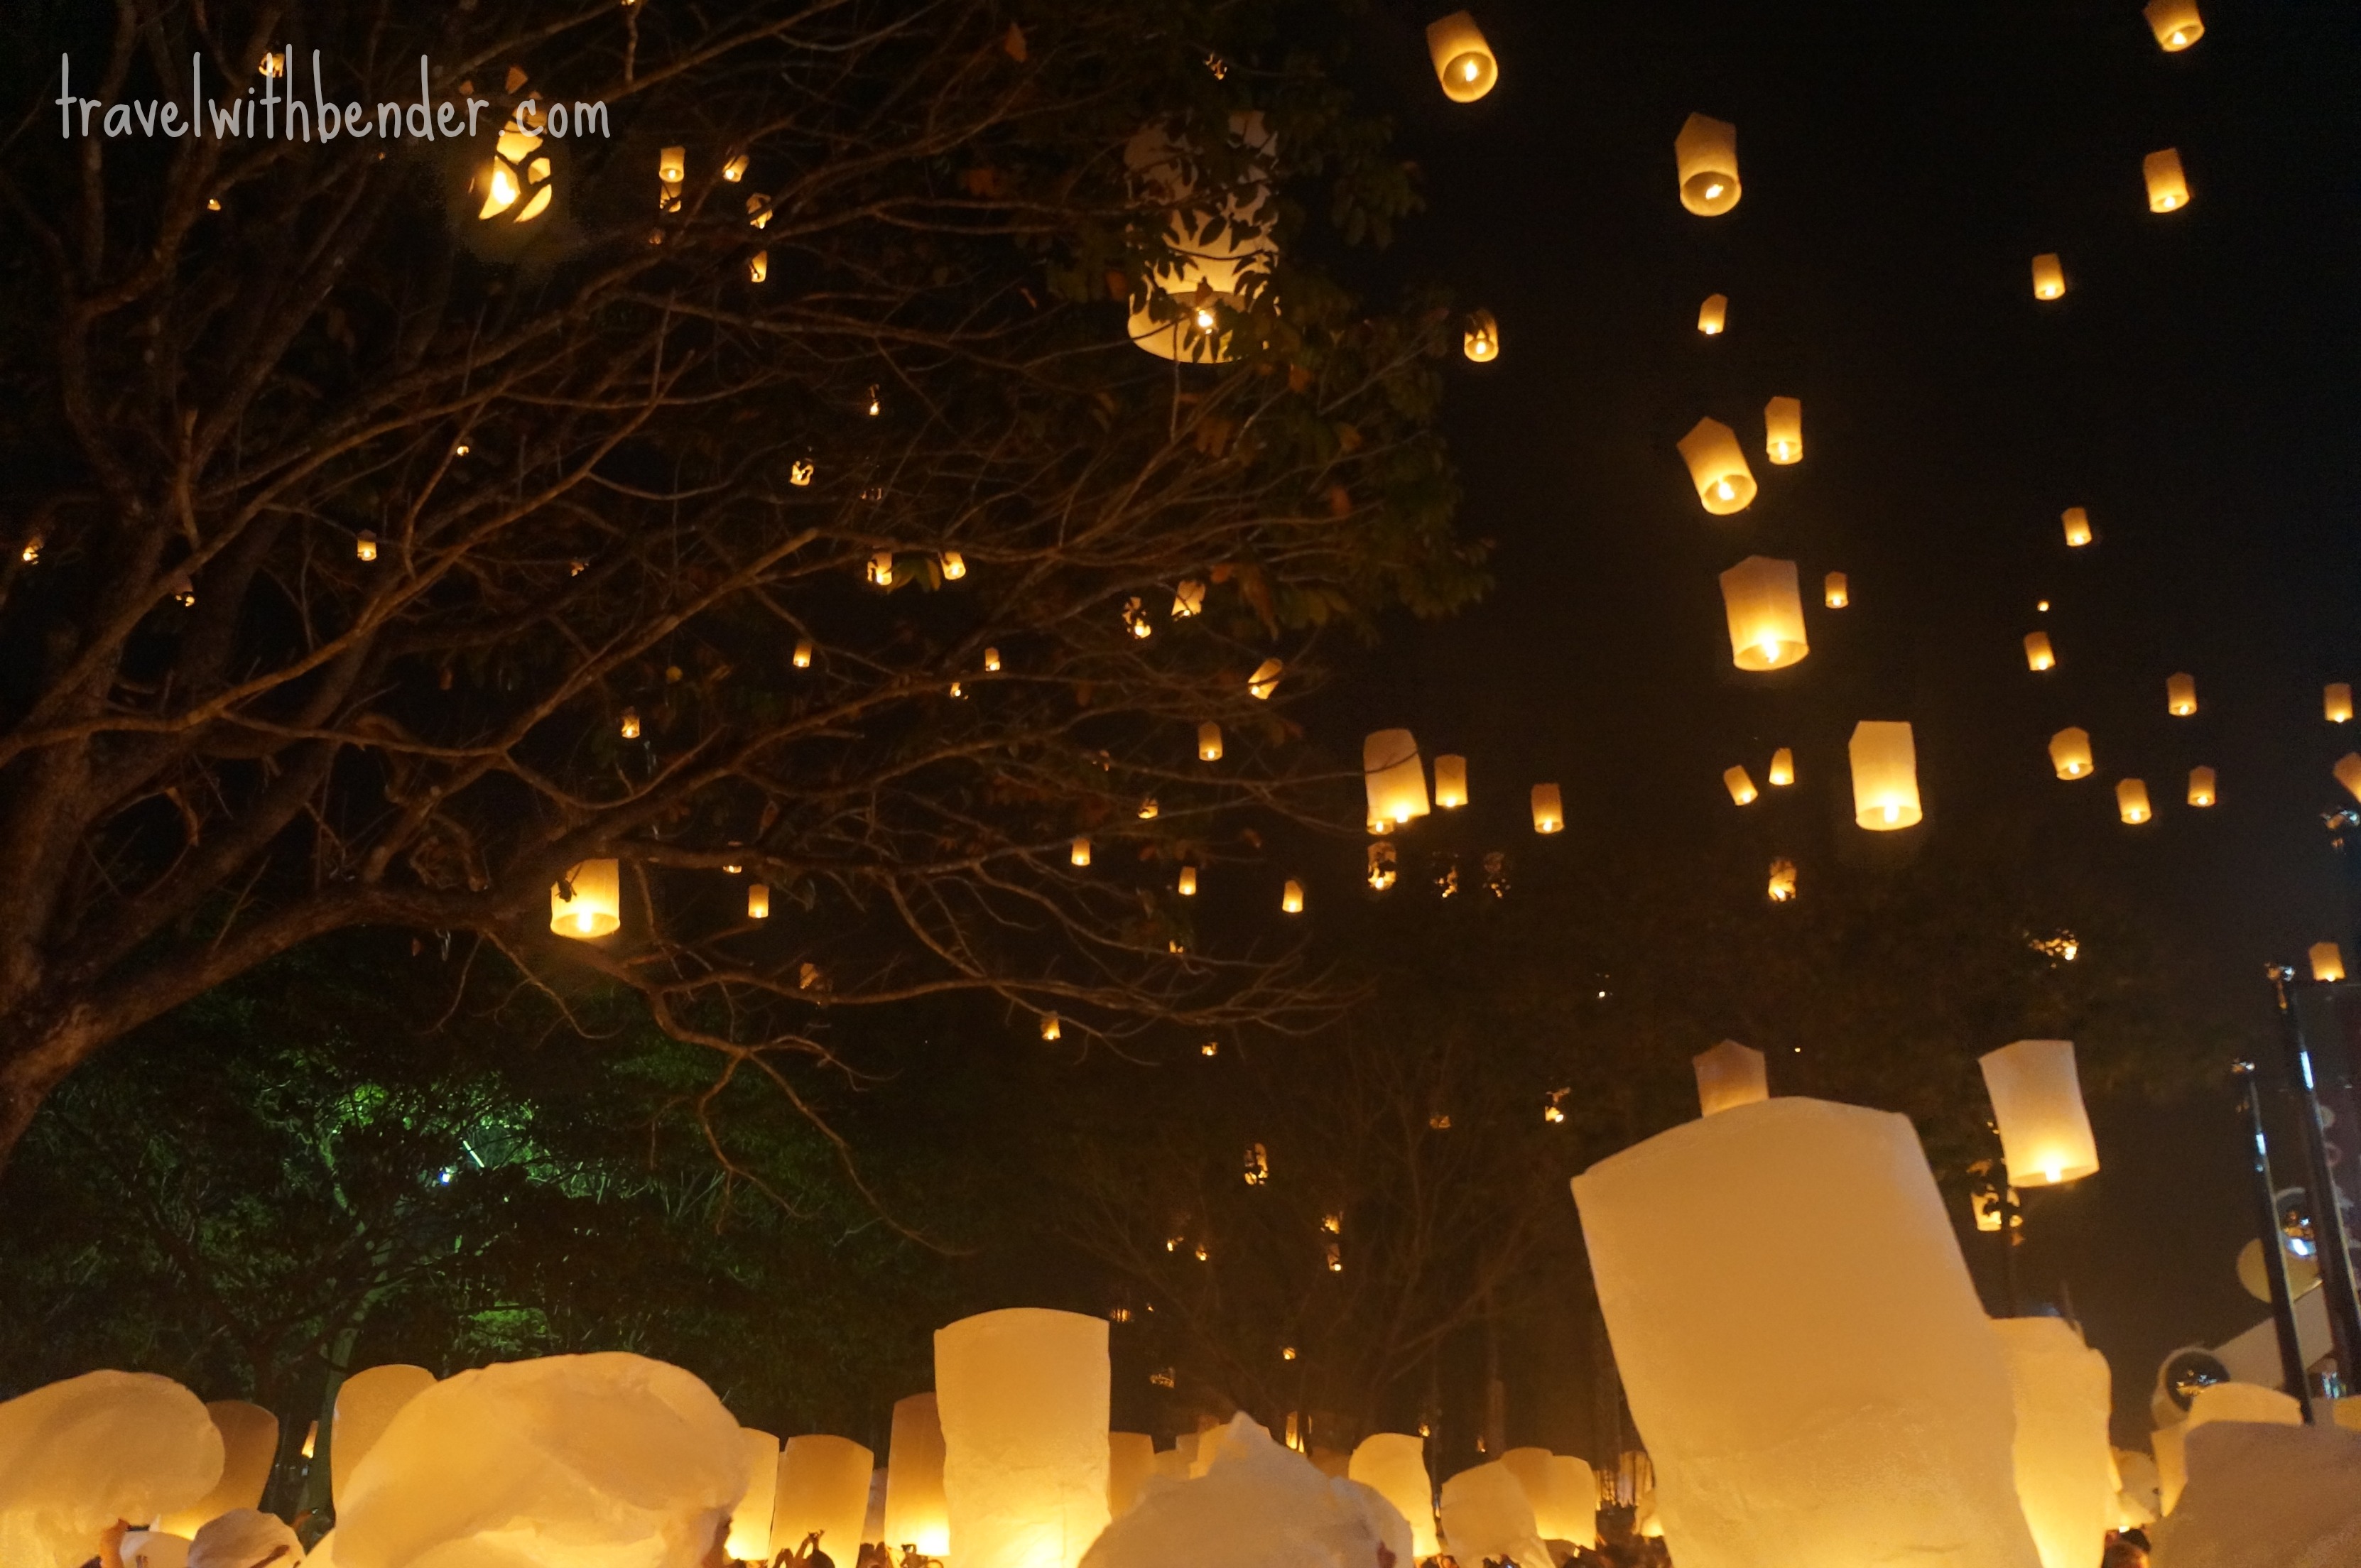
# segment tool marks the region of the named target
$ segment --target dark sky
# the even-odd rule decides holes
[[[1908,718],[1916,727],[1928,832],[1965,832],[2010,812],[2120,840],[2118,872],[2257,979],[2264,962],[2351,930],[2318,818],[2338,797],[2328,766],[2361,737],[2322,721],[2322,682],[2361,677],[2356,194],[2361,174],[2361,13],[2320,0],[2204,0],[2205,38],[2179,56],[2158,49],[2134,0],[2004,0],[1970,6],[1496,0],[1475,8],[1501,60],[1499,89],[1472,107],[1444,100],[1422,55],[1424,12],[1380,5],[1362,54],[1432,204],[1386,264],[1404,277],[1444,280],[1500,318],[1502,360],[1451,368],[1446,424],[1466,488],[1465,526],[1497,542],[1498,588],[1449,622],[1395,626],[1323,707],[1340,751],[1378,723],[1411,726],[1428,751],[1467,753],[1479,810],[1512,825],[1534,779],[1564,782],[1572,833],[1663,838],[1728,805],[1720,770],[1787,742],[1829,812],[1849,810],[1842,743],[1856,718]],[[2101,1107],[2103,1174],[2053,1202],[2037,1266],[2065,1277],[2116,1375],[2119,1413],[2139,1410],[2161,1353],[2260,1318],[2226,1273],[2248,1217],[2235,1129],[2219,1106]],[[1755,552],[1850,575],[1852,608],[1829,613],[1807,592],[1812,656],[1790,673],[1745,676],[1731,669],[1715,575]],[[1695,218],[1676,202],[1672,138],[1692,110],[1736,123],[1745,194],[1729,216]],[[1763,489],[1751,510],[1719,521],[1701,511],[1673,444],[1703,414],[1737,427]],[[1775,470],[1761,458],[1763,402],[1775,393],[1803,400],[1807,459]],[[2168,216],[2147,212],[2141,158],[2178,147],[2193,201]],[[2092,732],[2101,777],[2069,786],[2051,777],[2046,739],[2067,723]],[[2138,830],[2116,823],[2113,780],[2145,777],[2158,820]],[[2027,269],[2036,251],[2062,254],[2070,295],[2037,303]],[[2218,768],[2224,804],[2208,815],[2181,805],[2190,766]],[[2029,674],[2019,639],[2037,628],[2054,638],[2060,668]],[[2197,676],[2200,716],[2167,717],[2165,677]],[[2088,507],[2100,543],[2070,554],[2058,514]],[[1731,300],[1726,335],[1696,333],[1698,302],[1715,291]]]

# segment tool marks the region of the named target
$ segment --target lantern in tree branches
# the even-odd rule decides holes
[[[609,935],[620,928],[620,861],[609,857],[582,861],[551,887],[551,930],[560,936],[587,940]]]
[[[1247,681],[1249,693],[1257,699],[1268,700],[1275,690],[1284,673],[1284,663],[1275,658],[1269,658],[1262,662]]]
[[[1300,880],[1290,878],[1284,884],[1282,899],[1282,912],[1290,915],[1300,914],[1304,906],[1304,891]]]
[[[752,920],[766,920],[770,916],[771,910],[770,891],[766,884],[759,883],[750,884],[747,891],[747,917]]]
[[[1198,726],[1197,752],[1200,761],[1208,762],[1221,760],[1224,755],[1224,741],[1220,724],[1208,719]]]
[[[1422,762],[1413,734],[1405,729],[1377,731],[1366,737],[1364,751],[1365,785],[1371,821],[1400,826],[1428,814],[1429,805]]]

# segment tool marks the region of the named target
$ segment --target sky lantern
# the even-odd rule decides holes
[[[1109,1435],[1110,1468],[1108,1500],[1111,1517],[1120,1518],[1137,1504],[1143,1484],[1155,1471],[1154,1437],[1145,1433],[1111,1431]]]
[[[1755,497],[1757,487],[1733,430],[1711,418],[1701,419],[1677,444],[1706,511],[1718,516],[1733,514],[1745,509]]]
[[[1794,902],[1797,895],[1797,868],[1792,860],[1782,857],[1773,860],[1770,864],[1767,882],[1767,896],[1774,905]]]
[[[1980,1061],[2001,1137],[2010,1182],[2016,1187],[2063,1185],[2095,1173],[2101,1166],[2081,1095],[2071,1041],[2022,1040],[1984,1055]]]
[[[1198,870],[1192,866],[1184,866],[1179,869],[1176,884],[1176,891],[1180,896],[1194,896],[1198,890]]]
[[[1915,741],[1911,726],[1905,721],[1863,721],[1858,723],[1850,740],[1849,750],[1858,826],[1872,831],[1890,831],[1912,827],[1923,819],[1916,772]]]
[[[1721,334],[1726,329],[1729,302],[1727,295],[1717,293],[1708,296],[1700,306],[1697,321],[1697,330],[1702,334],[1709,336]]]
[[[209,1492],[184,1508],[166,1513],[157,1519],[156,1528],[163,1533],[192,1538],[206,1524],[231,1510],[260,1508],[275,1461],[280,1431],[279,1418],[267,1409],[243,1400],[207,1401],[203,1409],[220,1438],[224,1456],[219,1476]]]
[[[1734,663],[1741,670],[1763,672],[1787,667],[1802,661],[1808,653],[1795,562],[1752,555],[1719,575]]]
[[[551,928],[554,933],[577,939],[591,939],[609,935],[620,928],[620,867],[616,858],[588,859],[571,869],[551,889]]]
[[[771,911],[770,890],[766,884],[757,883],[750,884],[747,891],[747,917],[755,920],[764,920],[769,918]]]
[[[2081,548],[2092,543],[2094,537],[2086,509],[2078,506],[2066,509],[2060,515],[2067,545],[2070,548]]]
[[[2059,257],[2055,253],[2043,253],[2034,257],[2031,265],[2033,291],[2037,299],[2048,301],[2059,299],[2066,292],[2067,284]]]
[[[1208,762],[1221,760],[1224,754],[1224,744],[1221,728],[1217,722],[1209,720],[1201,723],[1198,728],[1197,754],[1200,761]]]
[[[1421,1562],[1439,1554],[1432,1480],[1425,1463],[1425,1440],[1406,1433],[1377,1433],[1360,1442],[1348,1461],[1347,1477],[1378,1492],[1401,1514],[1410,1526],[1414,1557]]]
[[[1848,575],[1842,572],[1829,572],[1824,577],[1824,602],[1826,609],[1846,609],[1850,604]]]
[[[1497,321],[1491,311],[1479,309],[1471,313],[1466,323],[1463,343],[1464,356],[1472,362],[1486,363],[1497,358],[1500,351],[1500,335]]]
[[[2044,672],[2055,668],[2056,659],[2048,633],[2037,631],[2026,635],[2023,643],[2028,669],[2035,672]]]
[[[2193,717],[2198,708],[2194,679],[2192,675],[2184,673],[2169,675],[2167,683],[2169,714],[2175,717]]]
[[[2361,800],[2361,752],[2349,752],[2334,765],[2334,777],[2357,800]]]
[[[1225,196],[1209,213],[1202,203],[1191,212],[1194,183],[1189,147],[1153,124],[1133,136],[1124,154],[1135,184],[1148,201],[1172,209],[1164,237],[1177,260],[1159,264],[1148,282],[1150,298],[1132,312],[1127,330],[1136,346],[1163,358],[1191,363],[1224,363],[1237,357],[1223,313],[1246,311],[1250,283],[1267,276],[1278,252],[1269,234],[1268,173],[1258,166],[1250,171],[1246,190]],[[1268,156],[1276,146],[1259,113],[1238,113],[1229,119],[1229,137],[1253,152]]]
[[[2144,824],[2152,818],[2152,808],[2145,782],[2136,778],[2124,778],[2115,786],[2121,821],[2129,825]]]
[[[2195,0],[2149,0],[2143,12],[2160,48],[2169,53],[2187,49],[2203,36],[2204,29]]]
[[[1282,897],[1282,913],[1290,915],[1301,914],[1304,907],[1304,890],[1300,879],[1289,878],[1284,884]]]
[[[1365,785],[1369,815],[1373,821],[1400,826],[1430,813],[1423,765],[1412,731],[1400,729],[1372,732],[1364,740]]]
[[[1726,213],[1737,204],[1741,195],[1734,125],[1694,113],[1685,122],[1675,141],[1681,202],[1688,212],[1709,217]]]
[[[424,1367],[402,1364],[387,1364],[363,1369],[346,1378],[337,1389],[330,1431],[329,1453],[332,1505],[342,1505],[351,1497],[351,1478],[361,1461],[377,1443],[401,1409],[437,1381]]]
[[[372,531],[363,530],[357,534],[355,547],[356,559],[361,562],[374,562],[379,556],[379,539]]]
[[[1555,783],[1535,784],[1531,790],[1531,808],[1534,832],[1545,835],[1561,832],[1565,826],[1565,817],[1559,786]],[[2361,759],[2356,759],[2356,763],[2361,765]]]
[[[936,1332],[935,1351],[938,1403],[945,1448],[944,1479],[949,1530],[960,1568],[1073,1568],[1108,1521],[1110,1376],[1105,1319],[1043,1309],[1009,1309],[963,1319]]]
[[[1080,835],[1072,839],[1070,848],[1070,860],[1072,866],[1086,867],[1092,863],[1093,841],[1089,835]]]
[[[2057,732],[2050,740],[2048,750],[2058,778],[2072,780],[2088,776],[2093,772],[2094,764],[2090,738],[2086,730],[2079,727],[2070,727]]]
[[[1275,690],[1284,673],[1284,663],[1277,658],[1268,658],[1259,664],[1247,682],[1249,694],[1260,700],[1268,700]]]
[[[1434,759],[1434,806],[1440,809],[1456,809],[1465,806],[1468,801],[1466,757],[1455,754],[1443,754]]]
[[[795,647],[792,661],[795,668],[802,669],[810,668],[815,649],[812,640],[808,638],[799,638]]]
[[[1765,407],[1766,454],[1773,464],[1782,466],[1791,465],[1801,461],[1804,454],[1801,400],[1785,396],[1771,398]]]
[[[1726,1039],[1693,1058],[1702,1116],[1708,1116],[1769,1099],[1765,1055],[1733,1040]]]
[[[2114,1525],[2118,1479],[2109,1433],[2112,1395],[2110,1371],[2103,1356],[2085,1343],[2079,1330],[2061,1317],[1998,1318],[1992,1324],[2010,1373],[2016,1419],[2013,1452],[2018,1497],[2044,1568],[2095,1568],[2088,1550]]]
[[[2308,954],[2312,979],[2316,981],[2335,982],[2344,981],[2347,975],[2340,945],[2333,940],[2312,945]]]
[[[1795,775],[1792,749],[1785,747],[1774,749],[1767,772],[1767,783],[1773,787],[1784,787],[1793,784]]]
[[[1734,803],[1741,806],[1751,804],[1758,797],[1758,792],[1747,770],[1741,765],[1727,768],[1721,777]]]
[[[753,1429],[740,1429],[748,1464],[745,1493],[731,1512],[726,1552],[732,1560],[767,1562],[772,1554],[773,1524],[781,1448],[777,1436]]]
[[[2216,804],[2218,797],[2216,773],[2213,768],[2206,766],[2192,767],[2190,776],[2187,801],[2190,806],[2197,807],[2209,807]]]
[[[2174,211],[2185,206],[2191,199],[2178,149],[2168,148],[2147,155],[2142,165],[2150,211],[2160,214]]]
[[[1430,55],[1443,90],[1452,102],[1463,104],[1477,102],[1488,94],[1497,83],[1498,63],[1488,40],[1468,12],[1460,10],[1427,25],[1426,33]]]
[[[895,1552],[913,1545],[921,1555],[940,1559],[949,1552],[949,1533],[943,1487],[945,1448],[936,1396],[930,1392],[906,1397],[894,1404],[884,1501],[884,1544]]]
[[[778,1463],[772,1523],[773,1539],[782,1546],[796,1546],[812,1531],[823,1532],[819,1549],[834,1558],[839,1552],[856,1558],[864,1525],[873,1469],[873,1451],[846,1438],[811,1433],[787,1439]]]
[[[2323,689],[2323,716],[2327,722],[2336,724],[2351,722],[2354,713],[2352,688],[2349,683],[2334,682],[2326,684]]]

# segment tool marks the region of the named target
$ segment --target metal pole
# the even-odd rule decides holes
[[[2293,970],[2279,967],[2272,974],[2284,1023],[2284,1035],[2290,1059],[2291,1086],[2298,1099],[2298,1122],[2307,1159],[2314,1234],[2317,1244],[2333,1345],[2340,1377],[2350,1385],[2361,1372],[2361,1299],[2356,1298],[2348,1239],[2333,1178],[2311,1057],[2302,1037],[2301,1024],[2289,994]]]
[[[2262,1113],[2259,1082],[2253,1063],[2239,1061],[2232,1069],[2242,1084],[2252,1151],[2251,1165],[2256,1179],[2261,1241],[2284,1385],[2300,1402],[2305,1423],[2315,1420],[2307,1389],[2305,1366],[2294,1316],[2292,1291],[2287,1273],[2283,1237]]]

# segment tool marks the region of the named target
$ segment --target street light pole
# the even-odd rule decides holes
[[[2259,1082],[2253,1062],[2240,1061],[2234,1066],[2234,1075],[2241,1080],[2251,1146],[2251,1168],[2255,1175],[2259,1231],[2284,1385],[2301,1404],[2304,1422],[2312,1423],[2315,1418],[2306,1384],[2306,1372],[2294,1315],[2292,1290],[2288,1276],[2276,1187],[2271,1170],[2263,1119]]]
[[[2324,1299],[2339,1378],[2348,1385],[2361,1378],[2361,1297],[2356,1297],[2349,1242],[2334,1175],[2315,1079],[2313,1056],[2308,1047],[2291,991],[2295,979],[2291,969],[2281,965],[2270,971],[2282,1016],[2290,1086],[2297,1100],[2299,1130],[2306,1157],[2314,1235],[2317,1242]]]

